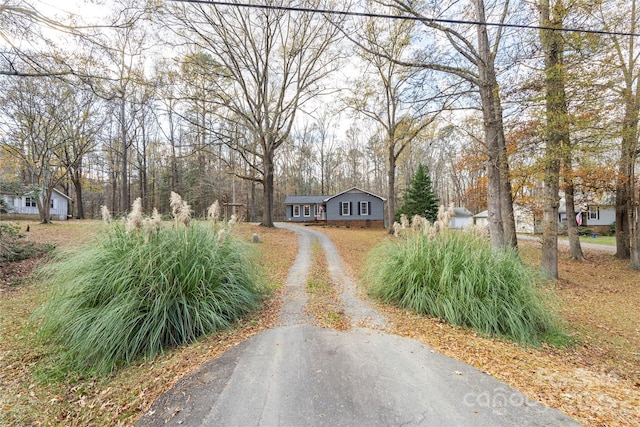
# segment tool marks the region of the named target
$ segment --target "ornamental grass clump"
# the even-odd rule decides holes
[[[109,224],[94,244],[63,254],[43,272],[52,295],[39,312],[42,318],[42,336],[61,347],[70,367],[74,370],[105,373],[141,357],[150,358],[167,349],[195,341],[200,337],[227,327],[256,308],[263,295],[256,264],[251,257],[249,245],[233,236],[224,222],[192,223],[187,227],[182,219],[177,225],[163,227],[159,225],[159,215],[155,211],[152,219],[144,219],[139,228],[133,226],[140,223],[136,214],[123,221]]]
[[[441,227],[448,216],[441,209],[441,218],[431,226],[426,221],[410,230],[404,229],[399,238],[388,241],[372,251],[365,268],[364,281],[368,284],[370,294],[384,301],[427,315],[443,319],[454,325],[468,326],[484,334],[505,337],[520,343],[538,345],[540,341],[559,336],[556,319],[546,292],[542,288],[543,282],[536,273],[524,265],[515,251],[493,249],[486,238],[477,233],[448,230]]]

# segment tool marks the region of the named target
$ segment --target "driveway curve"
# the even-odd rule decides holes
[[[357,296],[354,285],[343,271],[341,261],[333,244],[325,234],[307,227],[278,224],[296,232],[300,248],[298,256],[289,272],[280,320],[281,326],[256,335],[201,366],[158,399],[139,421],[137,426],[380,426],[413,425],[446,426],[573,426],[579,424],[565,415],[527,398],[516,390],[468,365],[442,355],[418,341],[384,333],[384,317]],[[328,267],[334,281],[343,285],[341,296],[346,314],[350,316],[354,327],[342,332],[310,326],[304,313],[306,280],[311,264],[311,242],[317,238],[326,255]]]

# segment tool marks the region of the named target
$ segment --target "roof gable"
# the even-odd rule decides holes
[[[335,195],[331,196],[330,196],[323,201],[328,201],[333,198],[338,197],[344,194],[349,193],[362,193],[370,195],[379,199],[385,203],[386,199],[373,193],[360,189],[356,187],[353,187],[349,189]]]
[[[29,191],[19,192],[11,191],[0,189],[0,194],[2,195],[6,195],[16,197],[28,196],[32,196],[34,195],[34,191]],[[52,193],[54,193],[68,200],[72,200],[73,199],[56,188],[52,188]]]

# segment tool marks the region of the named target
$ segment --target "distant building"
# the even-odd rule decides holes
[[[456,207],[452,209],[454,210],[454,214],[449,223],[449,228],[458,229],[462,229],[472,224],[473,224],[473,219],[474,217],[472,212],[467,209],[463,207]]]
[[[0,195],[5,201],[9,209],[9,213],[24,215],[28,215],[39,216],[35,195],[31,194],[20,195],[10,194],[6,192],[2,192]],[[51,197],[50,215],[52,219],[65,220],[68,218],[68,209],[71,198],[60,191],[56,189],[53,189]]]

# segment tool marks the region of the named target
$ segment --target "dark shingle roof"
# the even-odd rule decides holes
[[[304,204],[318,204],[323,203],[324,200],[331,196],[294,196],[288,195],[285,200],[285,205]]]

